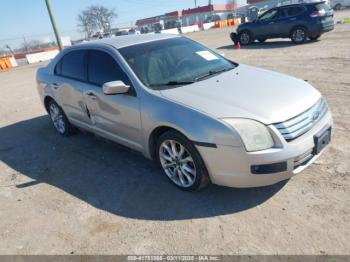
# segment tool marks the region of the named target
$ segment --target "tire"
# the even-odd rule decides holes
[[[266,38],[261,38],[257,40],[261,43],[264,43],[266,40]]]
[[[339,4],[337,4],[334,6],[334,10],[340,10],[341,8],[341,4],[337,3]]]
[[[243,31],[239,33],[238,38],[241,45],[249,45],[252,41],[252,36],[250,32],[248,31]]]
[[[314,41],[320,38],[320,35],[315,35],[317,36],[309,36],[309,39],[313,41]]]
[[[65,136],[69,136],[74,134],[78,131],[77,130],[73,125],[71,125],[62,109],[61,108],[54,100],[51,100],[48,105],[48,112],[51,120],[55,129],[60,135]]]
[[[175,131],[167,131],[158,138],[156,149],[156,159],[159,165],[162,169],[164,173],[174,185],[185,191],[194,191],[199,190],[208,185],[210,181],[208,173],[204,163],[200,155],[192,143],[186,137]]]
[[[305,42],[307,38],[307,30],[303,27],[295,27],[291,32],[291,40],[296,44],[301,44]]]

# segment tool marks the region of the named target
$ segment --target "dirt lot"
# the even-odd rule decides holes
[[[83,133],[65,139],[55,133],[37,95],[34,78],[38,65],[21,67],[0,74],[0,254],[166,254],[350,254],[350,160],[350,25],[336,25],[336,30],[323,36],[320,41],[294,46],[287,39],[271,41],[236,50],[228,38],[229,29],[213,30],[189,35],[237,62],[259,66],[289,74],[310,81],[326,98],[334,115],[333,142],[322,157],[306,170],[286,183],[258,189],[235,189],[213,186],[199,193],[185,193],[172,186],[151,161],[144,159],[142,155]],[[343,11],[336,14],[350,17],[350,11]]]

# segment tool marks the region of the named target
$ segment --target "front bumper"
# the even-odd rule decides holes
[[[212,183],[225,186],[234,187],[255,187],[271,185],[283,180],[286,180],[300,172],[317,159],[323,151],[316,155],[311,155],[315,146],[314,136],[322,130],[332,126],[332,118],[329,110],[326,115],[310,130],[298,138],[290,142],[286,142],[274,126],[270,126],[274,133],[282,143],[279,147],[255,152],[248,152],[242,147],[237,147],[217,145],[217,148],[212,148],[200,146],[196,146],[201,155],[209,173]],[[252,170],[252,166],[269,165],[277,163],[286,163],[285,171],[269,173],[257,173]]]

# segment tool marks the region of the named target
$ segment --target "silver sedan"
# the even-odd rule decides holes
[[[185,190],[196,190],[205,186],[210,182],[220,185],[235,187],[252,187],[269,185],[288,179],[302,170],[316,159],[330,141],[332,121],[330,110],[318,91],[304,81],[286,75],[232,62],[198,43],[181,36],[156,34],[125,36],[82,44],[65,49],[45,67],[39,69],[37,73],[38,90],[43,103],[50,116],[55,128],[61,135],[68,136],[74,134],[79,129],[84,129],[143,153],[146,157],[157,161],[167,177],[178,187]]]

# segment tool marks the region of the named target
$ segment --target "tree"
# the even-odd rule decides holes
[[[94,20],[90,14],[85,10],[86,11],[82,11],[81,14],[78,15],[78,27],[81,29],[79,30],[85,33],[85,37],[86,39],[90,39],[94,32],[96,28],[96,25]]]
[[[113,9],[109,9],[101,5],[92,5],[86,9],[81,12],[78,16],[78,24],[77,24],[81,31],[85,33],[86,38],[88,39],[92,36],[94,32],[98,31],[102,33],[110,33],[112,21],[118,16]]]

